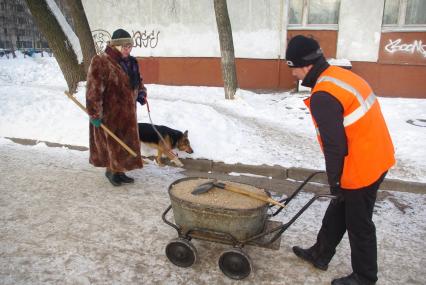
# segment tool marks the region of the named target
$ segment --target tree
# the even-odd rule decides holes
[[[81,38],[77,38],[74,33],[64,19],[59,19],[59,17],[65,18],[60,14],[56,5],[53,0],[25,0],[30,11],[40,31],[44,36],[53,52],[66,81],[70,92],[75,92],[78,82],[86,80],[85,64],[88,68],[92,57],[96,53],[91,51],[91,49],[95,50],[92,36],[89,41],[87,38],[87,29],[90,34],[90,29],[87,22],[83,7],[80,0],[68,2],[75,2],[71,6],[72,15],[77,27],[77,33]],[[64,30],[65,28],[70,28],[66,33]],[[84,48],[82,52],[81,46],[81,42]],[[92,45],[90,48],[90,41]]]
[[[66,0],[67,5],[70,9],[71,15],[74,22],[75,30],[81,46],[83,57],[84,70],[87,75],[89,65],[90,67],[91,60],[96,54],[96,50],[92,35],[90,28],[81,0]]]
[[[227,6],[227,0],[214,0],[214,7],[220,43],[222,75],[224,83],[225,95],[225,99],[234,99],[235,92],[238,86],[235,62],[234,50],[232,32]]]

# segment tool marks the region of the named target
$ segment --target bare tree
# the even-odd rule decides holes
[[[86,75],[90,66],[91,60],[96,54],[96,50],[92,35],[90,28],[81,0],[66,0],[66,3],[70,10],[73,21],[74,21],[75,31],[79,39],[82,51],[83,57],[84,68]]]
[[[238,86],[235,62],[234,48],[233,43],[232,30],[227,7],[227,0],[214,0],[214,7],[219,36],[221,53],[221,59],[222,75],[224,83],[225,95],[225,99],[234,99],[235,92]]]
[[[67,36],[61,27],[59,21],[52,12],[47,3],[47,0],[25,0],[30,11],[40,31],[44,36],[53,52],[66,81],[70,92],[75,92],[78,82],[85,80],[86,75],[84,71],[83,64],[79,64],[76,53],[72,47],[72,45]]]

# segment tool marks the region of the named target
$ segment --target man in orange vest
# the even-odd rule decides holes
[[[333,280],[331,284],[338,285],[375,284],[377,280],[377,250],[376,231],[372,217],[377,191],[387,172],[395,163],[393,144],[383,117],[378,100],[367,82],[349,70],[327,64],[317,40],[299,35],[290,40],[286,53],[287,63],[295,77],[302,81],[302,85],[312,88],[311,96],[304,101],[311,113],[321,147],[324,154],[327,175],[331,193],[337,196],[328,206],[316,242],[312,247],[306,249],[296,246],[292,248],[296,255],[321,270],[327,270],[329,263],[336,252],[336,248],[347,230],[351,249],[352,273],[347,276]]]

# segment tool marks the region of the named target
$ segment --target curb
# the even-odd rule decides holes
[[[246,165],[238,163],[236,164],[226,164],[222,162],[217,162],[201,159],[190,159],[180,159],[184,165],[185,170],[194,170],[198,171],[226,173],[234,172],[243,174],[246,173],[269,177],[276,179],[302,181],[310,174],[320,170],[301,168],[287,168],[277,165],[273,166],[263,165]],[[379,188],[382,190],[395,191],[415,193],[422,194],[426,194],[426,183],[417,182],[394,179],[385,179]],[[327,177],[325,173],[316,176],[310,181],[312,182],[328,185]]]
[[[320,170],[301,168],[287,168],[277,165],[272,166],[266,165],[247,165],[239,163],[235,164],[228,164],[221,162],[216,162],[205,159],[180,158],[180,159],[184,165],[185,170],[205,172],[223,173],[228,174],[234,172],[243,175],[257,175],[267,177],[271,177],[272,179],[287,180],[302,181],[310,174]],[[421,194],[426,194],[426,183],[408,181],[397,179],[388,179],[386,178],[381,185],[380,189],[382,190],[406,192]],[[56,143],[38,140],[5,137],[5,138],[22,145],[35,145],[39,143],[44,143],[50,147],[65,147],[72,150],[87,151],[88,147]],[[328,185],[326,173],[315,176],[310,182]],[[168,161],[165,163],[170,166],[175,166]],[[146,157],[153,160],[155,157]]]

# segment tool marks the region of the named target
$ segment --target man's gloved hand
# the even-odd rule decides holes
[[[146,104],[146,102],[147,94],[146,89],[141,89],[143,90],[139,90],[137,98],[137,102],[138,102],[142,105]]]
[[[338,195],[341,190],[339,186],[337,185],[333,185],[335,186],[330,186],[330,193],[333,195]]]
[[[335,199],[334,200],[338,202],[342,202],[344,200],[343,191],[339,186],[340,185],[332,185],[334,186],[330,186],[330,193],[338,198]]]
[[[102,122],[102,120],[98,118],[99,119],[90,119],[90,121],[92,124],[93,125],[97,128],[99,128]]]

